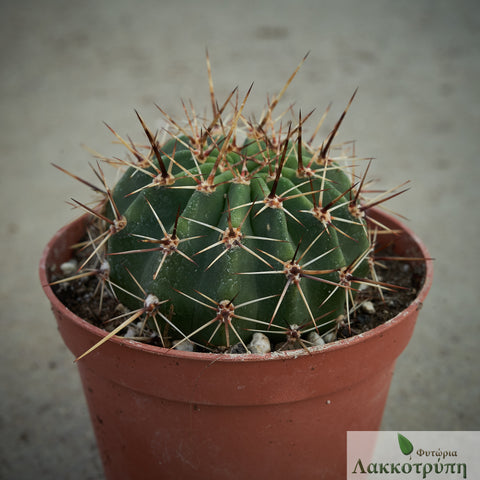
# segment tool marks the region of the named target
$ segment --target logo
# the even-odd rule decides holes
[[[398,433],[398,439],[399,445],[401,452],[405,455],[410,455],[412,452],[414,448],[412,443],[404,436],[402,434]]]
[[[465,479],[476,480],[480,479],[480,463],[477,452],[480,444],[480,432],[448,432],[444,431],[430,432],[390,432],[358,432],[347,432],[347,480],[403,480],[408,479],[447,480]]]

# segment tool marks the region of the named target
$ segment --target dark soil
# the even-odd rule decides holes
[[[350,318],[350,325],[345,321],[340,324],[336,335],[337,339],[347,338],[365,332],[382,324],[395,316],[409,305],[416,297],[418,292],[422,285],[425,274],[425,266],[423,261],[382,260],[381,263],[384,268],[378,267],[376,269],[379,280],[401,288],[394,288],[390,290],[383,290],[383,300],[378,289],[370,286],[358,292],[356,298],[359,304],[363,302],[371,302],[365,306],[360,305]],[[110,292],[107,282],[102,281],[92,268],[92,274],[86,277],[61,283],[52,287],[57,296],[63,304],[80,317],[95,325],[108,331],[112,330],[123,321],[126,317],[116,320],[110,320],[127,312],[124,306],[119,303]],[[136,339],[150,344],[161,346],[159,336],[153,333]],[[240,344],[230,348],[229,353],[245,353],[244,347]],[[396,255],[387,249],[382,252],[382,256],[386,257]],[[76,259],[80,264],[86,255],[78,252]],[[74,275],[72,273],[52,278],[53,281]],[[102,309],[99,308],[103,282],[103,288]],[[121,333],[125,334],[126,328]]]
[[[407,262],[395,260],[381,261],[386,268],[377,270],[378,280],[400,288],[393,288],[389,290],[382,290],[383,300],[378,289],[373,287],[369,287],[358,294],[356,298],[359,303],[366,301],[370,301],[373,305],[375,312],[372,314],[367,312],[361,306],[354,316],[351,322],[350,329],[347,324],[342,326],[337,333],[337,338],[345,338],[362,333],[378,326],[384,323],[398,314],[411,304],[416,297],[419,290],[421,289],[425,275],[425,266],[423,262]],[[390,255],[394,253],[386,251],[385,256]]]

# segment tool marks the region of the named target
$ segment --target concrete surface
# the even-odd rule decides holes
[[[275,94],[307,51],[312,52],[285,98],[306,111],[316,106],[318,117],[330,101],[334,103],[323,133],[334,123],[356,86],[360,91],[340,132],[339,140],[357,139],[357,154],[376,157],[372,172],[388,188],[409,179],[413,188],[390,206],[408,216],[410,226],[424,239],[436,260],[434,286],[424,306],[413,339],[398,364],[384,418],[383,430],[480,430],[478,271],[480,153],[479,149],[480,19],[478,3],[472,0],[361,1],[185,0],[81,1],[0,1],[0,87],[1,221],[0,452],[0,479],[39,479],[88,480],[103,478],[75,365],[61,341],[37,276],[37,264],[43,247],[56,230],[77,214],[63,202],[70,198],[89,199],[87,190],[49,165],[51,161],[87,177],[89,156],[80,146],[84,144],[111,157],[118,150],[101,121],[106,121],[123,134],[141,135],[133,110],[138,108],[151,123],[158,122],[154,101],[180,116],[180,98],[194,98],[199,110],[208,104],[204,50],[209,47],[217,93],[223,99],[236,84],[244,92],[255,81],[250,107],[257,110],[264,105],[265,93]]]

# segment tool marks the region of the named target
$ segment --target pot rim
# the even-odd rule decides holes
[[[370,340],[383,334],[395,326],[414,312],[421,309],[424,301],[431,287],[433,279],[433,262],[423,241],[408,227],[398,219],[378,208],[373,208],[369,210],[376,217],[381,217],[402,231],[418,249],[425,260],[425,274],[422,286],[413,302],[405,309],[384,323],[370,330],[348,338],[339,340],[319,346],[309,347],[308,351],[303,349],[284,351],[279,351],[263,354],[241,354],[198,352],[187,352],[150,345],[121,337],[117,336],[112,337],[109,341],[125,347],[141,351],[156,356],[165,356],[192,361],[229,363],[277,361],[341,350]],[[39,274],[42,287],[51,304],[52,308],[63,311],[68,318],[79,327],[100,339],[109,333],[91,324],[68,309],[57,297],[49,284],[47,258],[57,242],[74,224],[87,218],[89,214],[84,214],[58,230],[45,247],[40,260],[39,269]]]

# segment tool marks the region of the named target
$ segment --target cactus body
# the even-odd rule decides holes
[[[334,320],[344,313],[346,298],[352,291],[348,285],[342,285],[342,268],[361,261],[354,271],[356,276],[365,275],[367,266],[362,256],[369,248],[366,225],[360,215],[353,215],[356,200],[348,173],[321,151],[301,142],[301,125],[281,140],[265,134],[265,128],[250,128],[241,146],[237,146],[236,124],[229,127],[217,123],[199,143],[198,138],[175,136],[160,146],[144,126],[152,145],[146,165],[129,167],[112,192],[116,212],[110,207],[110,217],[121,217],[127,224],[109,238],[108,257],[111,269],[110,277],[122,302],[133,309],[142,307],[142,297],[151,293],[162,303],[163,316],[158,319],[161,329],[168,323],[168,335],[172,338],[186,338],[207,345],[228,346],[251,339],[252,330],[262,330],[279,339],[278,333],[293,324],[310,326],[321,332],[330,328]]]

